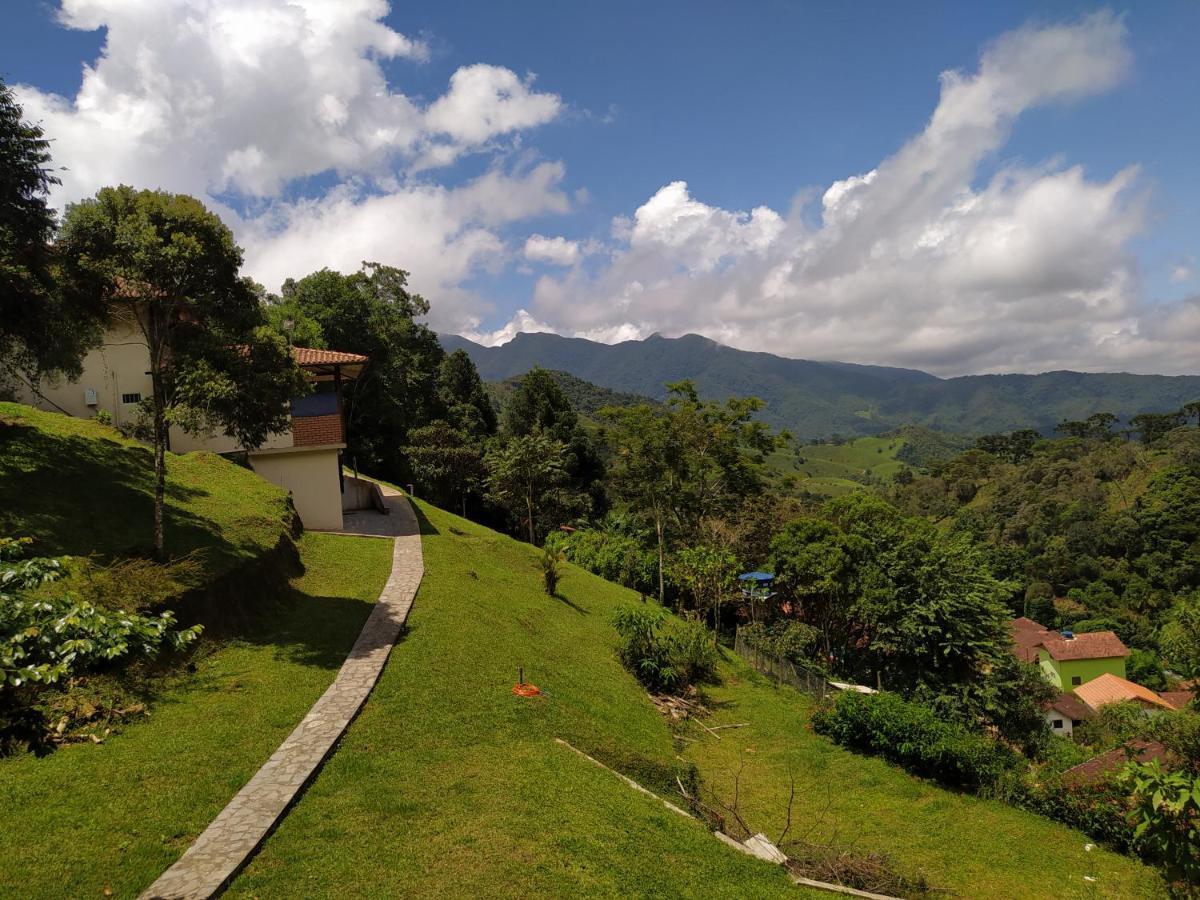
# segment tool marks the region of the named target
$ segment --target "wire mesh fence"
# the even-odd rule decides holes
[[[818,673],[796,665],[789,660],[765,653],[752,647],[746,639],[740,626],[735,634],[734,651],[759,672],[772,678],[778,683],[787,684],[818,699],[822,699],[832,690],[824,676]]]

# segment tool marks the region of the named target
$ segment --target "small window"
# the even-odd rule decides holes
[[[122,393],[122,403],[127,404],[135,404],[141,402],[143,396],[139,393],[136,392],[132,393]]]
[[[1054,719],[1052,723],[1054,729],[1063,729],[1064,725],[1064,721],[1061,719]]]
[[[1072,676],[1071,680],[1072,686],[1078,686],[1082,684],[1081,676]]]
[[[1081,724],[1081,720],[1072,720],[1072,726],[1075,727],[1079,727]]]

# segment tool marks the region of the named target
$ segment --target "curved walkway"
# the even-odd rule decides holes
[[[347,528],[358,533],[394,536],[392,571],[378,601],[337,677],[292,733],[175,864],[160,876],[140,897],[144,900],[198,900],[216,895],[253,854],[317,770],[360,709],[375,684],[406,619],[423,574],[419,527],[413,508],[402,494],[386,487],[383,491],[390,515],[358,516]]]

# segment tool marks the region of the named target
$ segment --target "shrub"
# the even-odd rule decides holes
[[[66,570],[59,560],[23,557],[29,539],[0,538],[0,752],[7,752],[21,744],[40,745],[45,721],[33,707],[39,693],[48,686],[59,684],[83,672],[117,665],[134,656],[150,656],[163,649],[182,649],[195,641],[200,627],[176,630],[172,614],[145,615],[123,610],[111,610],[84,599],[60,579]]]
[[[820,631],[816,627],[791,619],[783,619],[768,625],[754,623],[741,627],[739,632],[747,645],[757,651],[810,669],[817,668],[824,669],[819,659]]]
[[[707,630],[695,620],[680,621],[669,616],[661,607],[649,605],[628,605],[617,608],[612,621],[620,636],[619,655],[624,665],[650,690],[680,690],[688,685],[714,679],[718,656]]]
[[[547,545],[543,550],[540,562],[545,593],[549,596],[553,597],[557,596],[557,588],[562,575],[560,564],[563,558],[562,552],[554,547]]]
[[[972,732],[960,725],[939,719],[929,707],[888,692],[865,694],[847,691],[838,696],[833,704],[815,714],[813,720],[814,729],[845,746],[885,757],[916,774],[932,778],[951,786],[986,792],[994,791],[1006,775],[1018,769],[1021,759],[1011,750],[983,735]]]
[[[568,534],[559,532],[549,535],[547,543],[559,548],[569,561],[609,581],[649,594],[657,591],[657,557],[636,535],[627,533],[625,523],[611,515],[605,522],[605,527],[581,530]]]
[[[1143,855],[1162,864],[1171,883],[1179,885],[1183,896],[1200,896],[1200,776],[1164,771],[1156,760],[1147,764],[1131,763],[1124,774],[1123,781],[1133,787],[1133,814],[1135,846]]]

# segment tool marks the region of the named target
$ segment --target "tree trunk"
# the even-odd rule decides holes
[[[164,407],[165,401],[162,383],[160,360],[156,358],[159,354],[151,354],[154,416],[153,427],[155,479],[154,492],[154,549],[156,560],[165,561],[165,550],[164,521],[165,515],[165,451],[167,438]]]
[[[531,545],[535,545],[534,519],[532,497],[531,491],[526,494],[527,503],[528,539]]]
[[[665,574],[664,576],[665,565],[664,531],[660,514],[655,520],[657,538],[658,560],[658,598],[661,605],[665,605]]]

